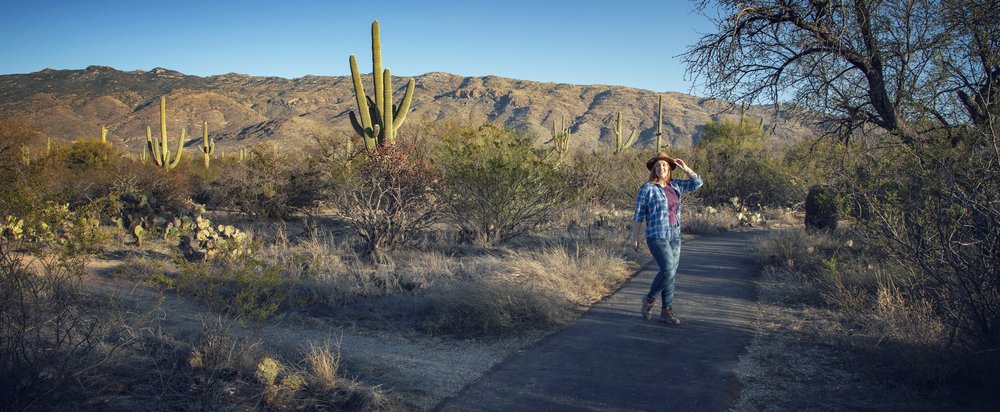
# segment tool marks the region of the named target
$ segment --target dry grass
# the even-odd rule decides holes
[[[684,210],[683,221],[683,230],[687,233],[698,235],[715,235],[726,232],[740,225],[735,212],[728,208],[721,207],[717,209],[713,208],[698,208],[690,212]]]
[[[457,337],[508,337],[524,331],[542,329],[566,322],[579,309],[607,296],[630,275],[626,258],[609,245],[619,240],[606,212],[580,213],[577,219],[594,220],[575,232],[556,229],[546,238],[528,239],[506,248],[482,248],[450,244],[447,233],[435,233],[436,242],[425,242],[417,248],[394,250],[388,263],[372,264],[359,257],[350,246],[323,229],[314,231],[311,236],[293,241],[280,237],[262,247],[256,256],[267,265],[281,267],[285,278],[293,283],[286,302],[310,302],[305,309],[313,316],[337,318],[370,328],[386,330],[405,330]]]
[[[922,286],[910,270],[881,262],[877,253],[853,242],[850,230],[843,230],[835,233],[807,234],[801,230],[786,230],[758,240],[755,245],[758,261],[765,266],[760,283],[760,304],[757,324],[758,334],[742,358],[738,373],[745,386],[737,410],[852,410],[928,410],[951,409],[991,410],[997,400],[976,389],[994,378],[980,379],[981,374],[969,367],[968,358],[948,345],[948,328],[935,313],[931,303],[911,292]]]

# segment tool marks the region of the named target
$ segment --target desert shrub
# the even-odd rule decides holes
[[[111,194],[114,183],[122,176],[133,170],[132,162],[124,158],[119,150],[109,144],[90,139],[73,142],[72,144],[55,146],[49,155],[38,160],[42,164],[38,173],[44,177],[45,186],[37,188],[49,200],[68,203],[74,207]]]
[[[805,195],[805,187],[794,163],[787,162],[780,155],[783,151],[753,122],[738,123],[728,120],[706,124],[701,139],[690,151],[678,150],[674,155],[683,158],[705,178],[706,185],[691,195],[704,199],[704,203],[710,205],[724,204],[735,198],[740,199],[742,206],[754,208],[758,206],[778,207],[793,205],[802,201]]]
[[[834,188],[829,186],[816,185],[809,189],[805,202],[805,228],[812,230],[836,229],[838,220],[840,216],[839,209],[840,200]]]
[[[200,205],[193,203],[188,196],[188,180],[181,174],[150,165],[133,164],[133,169],[120,175],[114,182],[107,198],[113,220],[140,245],[147,234],[155,234],[164,229],[164,224],[180,217],[192,214],[201,209]]]
[[[42,136],[41,132],[32,129],[23,122],[10,119],[1,119],[0,124],[0,182],[4,182],[0,187],[0,214],[12,214],[20,216],[30,212],[33,207],[45,199],[45,192],[39,189],[47,186],[38,172],[41,166],[37,161],[31,163],[31,157],[25,157],[25,150],[30,151],[36,148]]]
[[[293,281],[284,276],[284,268],[268,264],[245,254],[232,259],[186,263],[182,266],[175,285],[182,292],[193,296],[216,310],[243,321],[260,321],[269,318],[286,302],[286,298],[293,285]]]
[[[535,148],[530,141],[512,131],[500,129],[491,125],[485,125],[473,131],[467,131],[457,136],[447,136],[449,143],[439,151],[439,158],[445,170],[445,187],[442,196],[447,221],[458,228],[464,238],[482,245],[495,245],[532,232],[553,222],[560,212],[568,207],[575,193],[567,179],[547,157],[548,150]]]
[[[41,409],[75,393],[70,383],[88,379],[115,350],[129,343],[129,339],[113,339],[117,325],[108,313],[109,303],[89,299],[80,289],[88,252],[95,243],[96,218],[86,213],[69,211],[66,205],[52,204],[25,218],[10,216],[5,217],[0,232],[0,404],[13,410]]]
[[[251,151],[251,155],[243,162],[230,161],[216,162],[210,172],[201,172],[195,180],[199,185],[194,197],[210,208],[235,210],[248,217],[269,219],[273,218],[282,219],[287,218],[294,213],[309,210],[327,194],[329,181],[325,179],[322,171],[304,157],[303,153],[296,151],[278,151],[268,145],[257,145]]]
[[[580,192],[581,197],[599,205],[609,206],[617,210],[632,210],[635,205],[635,199],[640,186],[648,179],[648,171],[645,167],[645,163],[650,154],[637,150],[627,149],[617,155],[607,151],[579,152],[573,157],[572,168],[574,178],[567,182],[572,185]]]
[[[383,252],[395,245],[409,241],[413,235],[434,223],[439,218],[439,204],[438,200],[440,173],[435,166],[415,154],[415,145],[398,144],[380,147],[353,165],[346,175],[342,189],[333,196],[333,204],[337,207],[339,215],[351,224],[361,240],[362,254],[379,261],[386,259]]]
[[[849,197],[859,212],[858,226],[866,236],[866,241],[886,253],[900,265],[922,274],[930,283],[906,291],[935,303],[935,311],[948,326],[957,332],[956,341],[973,350],[996,351],[1000,346],[1000,233],[1000,171],[994,144],[997,137],[987,131],[969,130],[958,145],[949,144],[949,139],[931,136],[923,143],[911,147],[861,148],[857,168],[848,177]]]

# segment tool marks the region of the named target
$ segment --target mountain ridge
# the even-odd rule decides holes
[[[71,140],[99,136],[100,125],[107,125],[109,139],[135,150],[145,142],[145,126],[159,127],[159,96],[167,96],[168,135],[175,136],[183,126],[193,135],[200,136],[202,122],[208,122],[209,133],[222,148],[261,141],[302,144],[316,135],[353,134],[347,114],[356,109],[351,76],[325,76],[309,75],[293,79],[232,73],[199,77],[160,67],[145,71],[121,71],[109,66],[91,66],[80,70],[44,69],[35,73],[0,75],[0,115],[24,120],[55,139]],[[416,85],[411,110],[401,131],[404,135],[408,125],[447,119],[489,121],[533,134],[541,143],[548,139],[553,123],[563,119],[573,134],[574,146],[593,149],[614,140],[612,120],[620,110],[624,120],[623,133],[638,132],[637,146],[655,146],[657,96],[663,96],[664,109],[663,132],[664,144],[687,145],[699,138],[702,125],[725,116],[729,104],[676,92],[659,92],[622,86],[588,85],[530,81],[493,76],[460,76],[442,72],[431,72],[413,77]],[[760,107],[751,107],[746,112],[772,134],[783,139],[813,135],[810,128]],[[407,78],[395,78],[396,97],[401,95]],[[363,84],[370,85],[371,75],[362,75]]]

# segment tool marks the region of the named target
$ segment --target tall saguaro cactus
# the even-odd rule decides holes
[[[366,95],[362,83],[355,56],[351,54],[349,59],[356,100],[358,107],[358,116],[352,110],[349,115],[352,125],[357,133],[363,138],[367,150],[372,150],[380,145],[394,144],[396,132],[403,122],[409,109],[415,85],[414,79],[410,79],[399,106],[393,104],[391,74],[388,68],[383,69],[382,62],[380,39],[380,29],[377,20],[372,22],[372,44],[374,99]]]
[[[168,146],[168,139],[166,127],[165,101],[165,97],[161,96],[160,101],[160,138],[154,143],[149,125],[146,129],[147,135],[147,145],[149,148],[153,159],[156,165],[169,170],[175,168],[179,163],[183,150],[184,142],[186,139],[186,129],[183,127],[176,152],[172,153]]]
[[[617,119],[614,131],[616,137],[614,154],[619,154],[629,147],[634,143],[636,135],[636,131],[633,129],[627,140],[623,141],[622,136],[622,113],[619,111],[617,114]]]
[[[214,139],[210,139],[208,135],[207,124],[206,120],[203,124],[203,145],[199,147],[202,150],[204,159],[204,166],[207,170],[210,166],[210,160],[214,153],[215,149]]]

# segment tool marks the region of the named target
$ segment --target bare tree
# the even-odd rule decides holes
[[[791,100],[797,107],[818,114],[819,122],[828,132],[846,139],[862,127],[873,126],[895,134],[903,143],[912,143],[925,132],[937,129],[952,129],[965,124],[991,125],[997,109],[997,83],[1000,78],[998,0],[697,0],[699,10],[715,4],[723,18],[716,19],[716,31],[705,35],[684,53],[689,75],[704,81],[711,97],[743,102]]]

